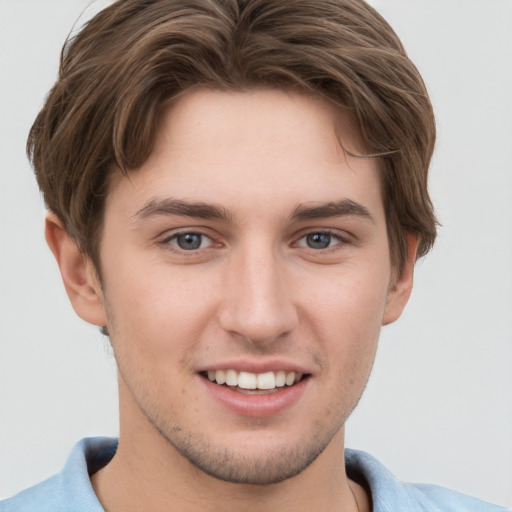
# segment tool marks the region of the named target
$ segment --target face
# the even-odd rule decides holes
[[[347,116],[323,100],[291,92],[261,90],[247,94],[196,90],[184,96],[165,114],[152,155],[141,168],[124,177],[115,174],[107,200],[100,254],[103,280],[99,294],[119,369],[121,412],[121,433],[136,430],[157,438],[206,473],[231,482],[264,483],[280,481],[297,474],[339,440],[345,422],[364,389],[373,362],[381,325],[397,317],[397,288],[393,282],[377,161],[346,156],[341,149],[337,133],[352,150],[358,143]]]

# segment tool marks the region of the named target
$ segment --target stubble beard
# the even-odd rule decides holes
[[[299,446],[280,446],[276,448],[257,449],[257,455],[251,454],[247,456],[247,450],[235,447],[217,446],[205,439],[203,434],[196,432],[188,432],[176,425],[172,425],[167,421],[152,420],[151,416],[141,409],[150,424],[167,443],[192,465],[206,474],[216,479],[235,484],[260,485],[276,484],[293,477],[305,470],[309,466],[321,455],[339,429],[335,428],[332,432],[324,432],[308,440],[304,439]],[[256,439],[261,435],[256,429],[254,435]],[[344,454],[340,453],[340,464]]]
[[[170,411],[162,411],[156,402],[142,390],[140,394],[130,386],[130,381],[124,378],[123,365],[116,353],[115,345],[112,341],[112,332],[110,332],[110,339],[117,365],[119,376],[123,381],[137,406],[152,428],[178,453],[193,466],[208,475],[219,480],[235,484],[258,485],[277,484],[300,474],[320,456],[343,426],[358,402],[367,383],[369,372],[355,403],[351,404],[345,392],[341,391],[326,410],[317,414],[309,432],[294,447],[287,443],[267,448],[253,447],[250,453],[242,447],[217,445],[210,441],[204,433],[186,428],[175,422]],[[256,439],[263,434],[256,427],[253,434]],[[343,464],[343,452],[339,451],[340,464]],[[111,316],[109,326],[113,324]]]
[[[242,446],[213,443],[204,432],[179,425],[171,411],[163,411],[154,400],[144,392],[140,394],[130,387],[130,383],[124,377],[118,361],[119,374],[136,405],[152,429],[173,449],[195,468],[216,479],[234,484],[261,485],[277,484],[300,474],[320,456],[343,426],[358,402],[347,407],[347,397],[343,392],[331,403],[331,407],[324,411],[316,414],[309,431],[294,446],[285,440],[282,444],[273,444],[269,447],[256,446],[265,435],[264,426],[261,431],[256,427],[253,432],[256,444],[248,449]],[[339,463],[343,464],[343,452],[340,444]]]
[[[228,446],[214,443],[208,439],[206,434],[183,427],[176,422],[169,411],[163,412],[151,398],[143,393],[139,396],[124,377],[118,361],[118,369],[119,375],[135,403],[148,423],[165,442],[195,468],[216,479],[234,484],[261,485],[277,484],[298,475],[314,462],[319,457],[342,427],[346,418],[341,406],[337,412],[336,417],[325,423],[320,420],[332,414],[332,410],[318,415],[318,419],[314,421],[310,433],[293,446],[286,442],[269,447],[253,446],[250,450],[240,446]],[[255,428],[252,434],[258,443],[266,433]],[[343,464],[343,454],[340,450],[340,464]]]

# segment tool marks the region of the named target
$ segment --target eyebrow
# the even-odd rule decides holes
[[[304,220],[328,218],[346,216],[354,216],[369,220],[375,223],[374,219],[367,208],[358,203],[348,199],[343,199],[341,200],[322,204],[315,206],[308,206],[304,204],[300,204],[295,207],[291,215],[291,220]]]
[[[184,216],[194,218],[230,221],[234,220],[234,215],[222,206],[214,205],[202,202],[192,202],[171,198],[153,198],[135,213],[132,217],[134,222],[141,222],[155,216]],[[365,206],[348,199],[343,199],[339,201],[330,202],[314,206],[309,206],[305,204],[300,204],[295,207],[290,216],[291,220],[308,220],[346,216],[355,216],[375,222],[373,217]]]
[[[184,200],[180,200],[173,198],[153,198],[148,202],[132,216],[132,221],[137,222],[144,221],[151,217],[158,216],[183,216],[195,218],[220,220],[229,221],[233,220],[233,215],[223,207],[201,202],[191,202]]]

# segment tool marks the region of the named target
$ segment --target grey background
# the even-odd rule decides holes
[[[512,506],[512,6],[510,0],[379,0],[372,2],[397,31],[425,79],[437,112],[439,138],[431,173],[431,190],[442,225],[435,250],[417,266],[415,289],[410,303],[399,323],[384,329],[375,368],[366,393],[347,425],[347,446],[363,449],[375,455],[402,480],[438,483],[506,506]],[[117,434],[117,405],[114,363],[102,335],[76,317],[67,301],[56,264],[45,245],[42,230],[45,210],[23,150],[27,132],[56,76],[59,50],[66,35],[88,2],[84,0],[4,0],[0,2],[0,497],[6,497],[60,470],[72,445],[83,436]]]

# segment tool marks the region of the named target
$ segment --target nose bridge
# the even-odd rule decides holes
[[[221,325],[225,330],[238,334],[254,343],[263,343],[272,341],[285,334],[291,330],[297,318],[296,312],[291,299],[290,290],[287,284],[287,274],[282,256],[269,241],[255,240],[241,247],[232,254],[226,277],[222,311],[220,317]]]

